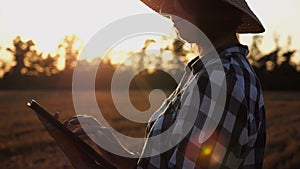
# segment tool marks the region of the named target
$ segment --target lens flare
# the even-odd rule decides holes
[[[211,155],[212,151],[212,147],[210,146],[204,146],[201,151],[201,153],[203,156],[207,156]]]

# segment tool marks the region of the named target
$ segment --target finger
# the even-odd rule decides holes
[[[90,134],[94,134],[99,131],[104,130],[99,126],[90,126],[82,128],[77,128],[72,132],[77,135]]]
[[[56,119],[59,119],[59,112],[57,112],[52,116]]]
[[[87,134],[82,128],[78,128],[74,130],[73,133],[78,137],[80,137],[80,139],[85,140],[91,140],[94,135],[92,134]]]
[[[73,125],[79,125],[80,123],[78,118],[85,116],[87,115],[77,115],[73,116],[70,120],[69,118],[69,123]]]
[[[70,124],[75,125],[80,125],[78,124],[85,126],[99,126],[101,127],[102,125],[97,119],[91,116],[84,115],[80,115],[80,116],[73,117],[70,121],[69,119]]]
[[[80,123],[78,118],[76,117],[71,118],[73,119],[68,120],[69,123],[73,125],[79,125]]]
[[[96,138],[98,140],[104,140],[108,141],[115,142],[115,138],[111,131],[109,129],[102,127],[91,126],[89,127],[84,128],[86,133],[89,135],[92,134],[91,136],[94,138]]]
[[[78,128],[73,131],[73,132],[76,136],[80,136],[87,135],[87,134],[84,130],[83,128]]]
[[[88,137],[93,138],[97,140],[104,140],[108,141],[115,142],[114,139],[115,141],[114,137],[110,131],[105,128],[97,126],[91,126],[83,128],[78,128],[73,131],[73,133],[79,137]]]
[[[66,127],[70,126],[69,125],[69,121],[68,120],[64,120],[62,124]]]
[[[93,132],[92,134],[91,131],[88,135],[86,132],[83,128],[78,128],[73,131],[74,134],[82,139],[90,139],[95,136]]]

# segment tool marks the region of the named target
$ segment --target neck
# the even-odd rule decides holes
[[[237,37],[235,32],[230,32],[232,33],[227,33],[221,36],[217,37],[213,39],[211,39],[211,41],[214,47],[217,49],[224,46],[231,44],[236,44],[240,43]]]

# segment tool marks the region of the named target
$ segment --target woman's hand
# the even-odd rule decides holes
[[[84,115],[80,115],[72,118],[71,120],[64,122],[65,125],[72,128],[77,128],[73,131],[77,136],[81,137],[85,137],[88,136],[92,137],[92,140],[97,143],[101,142],[101,145],[107,145],[107,146],[111,152],[120,152],[121,150],[122,154],[127,154],[127,157],[123,157],[113,154],[99,146],[97,146],[102,156],[107,160],[114,164],[119,168],[133,168],[136,166],[137,160],[138,159],[134,158],[134,154],[126,149],[109,129],[105,127],[97,120],[93,117]]]
[[[82,137],[91,136],[95,142],[101,142],[110,147],[115,149],[114,152],[119,151],[123,151],[123,153],[127,153],[129,157],[132,156],[132,158],[124,157],[113,154],[99,146],[97,146],[102,156],[112,164],[119,168],[135,168],[136,166],[137,160],[132,153],[122,146],[118,140],[111,132],[108,128],[103,127],[102,124],[97,121],[94,117],[83,115],[75,116],[69,120],[64,121],[63,124],[71,130],[73,127],[73,133],[82,138]],[[64,133],[57,129],[40,116],[38,116],[49,133],[51,135],[68,158],[72,165],[76,169],[97,169],[99,166],[96,165],[94,161],[92,161],[88,158],[75,146],[73,144],[70,140]],[[59,119],[59,114],[57,113],[53,116],[57,119]]]
[[[62,150],[68,158],[70,162],[75,169],[95,169],[100,168],[98,164],[96,164],[94,160],[88,157],[80,150],[78,148],[70,139],[70,138],[66,136],[63,132],[57,129],[50,123],[42,117],[38,115],[38,117],[41,121],[51,136],[57,143]],[[57,113],[53,116],[57,119],[59,118],[59,114]]]

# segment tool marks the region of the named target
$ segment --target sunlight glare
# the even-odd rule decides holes
[[[5,61],[12,62],[13,61],[13,57],[8,51],[4,49],[0,49],[0,59]]]
[[[64,48],[60,48],[57,50],[57,54],[60,56],[65,56],[66,52]]]
[[[173,59],[174,55],[171,51],[163,51],[162,53],[162,57],[164,61],[171,61]]]
[[[112,64],[119,64],[123,62],[126,57],[128,57],[128,53],[127,52],[119,51],[113,51],[109,52],[108,56],[110,59]]]
[[[65,66],[65,56],[64,55],[60,55],[60,56],[57,62],[57,69],[60,70],[64,70]]]
[[[202,150],[201,154],[205,156],[207,156],[211,155],[212,151],[212,147],[208,146],[204,146],[202,149]]]
[[[81,50],[83,47],[84,42],[81,40],[79,41],[78,41],[74,44],[73,45],[74,50]]]
[[[147,72],[150,74],[152,74],[156,72],[156,68],[155,67],[151,67],[151,66],[147,68]]]

